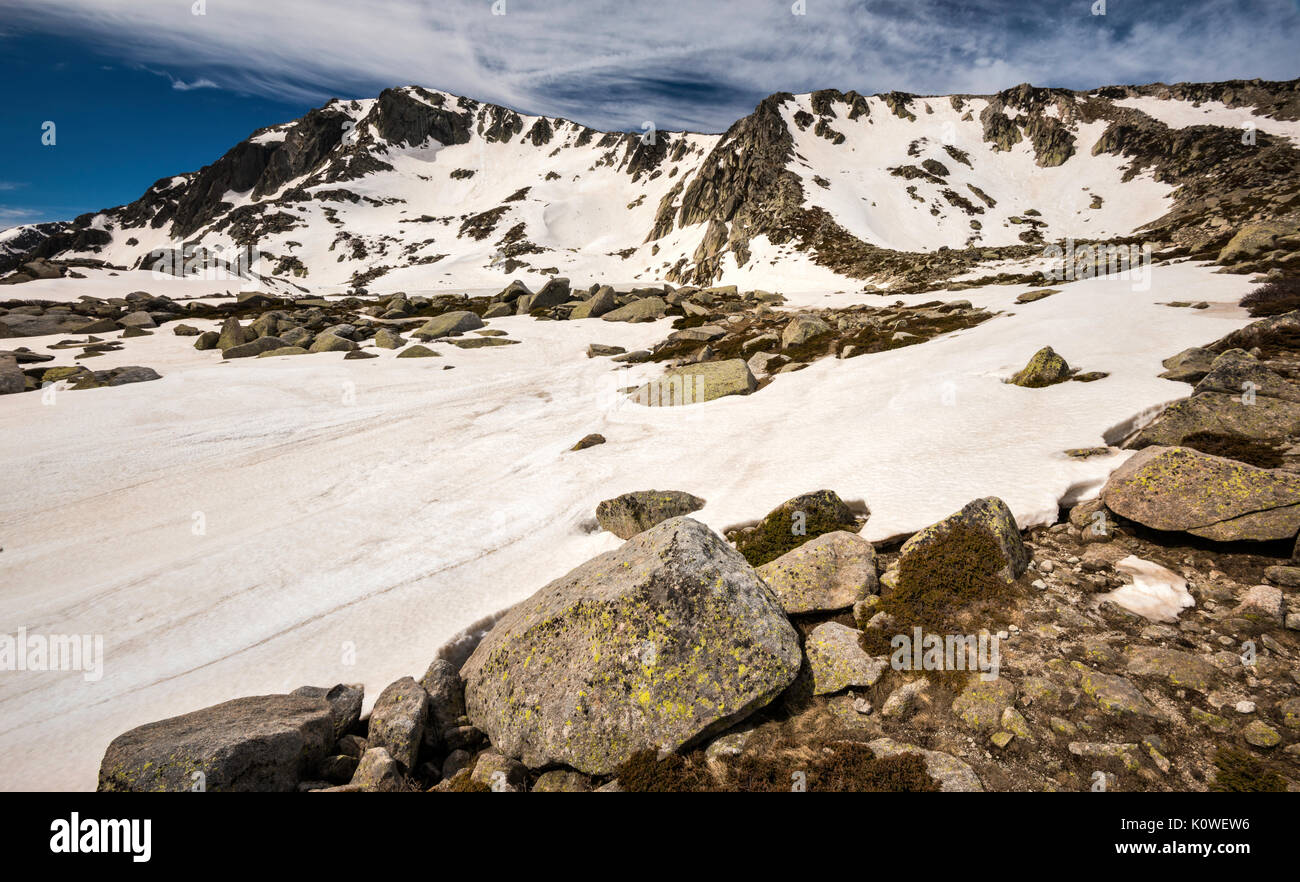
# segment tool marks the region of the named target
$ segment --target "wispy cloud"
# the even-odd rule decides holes
[[[40,222],[45,219],[44,213],[33,209],[10,206],[0,204],[0,232],[18,225]]]
[[[1092,0],[1043,0],[1032,3],[938,0],[659,0],[637,3],[615,0],[315,0],[309,4],[290,0],[221,0],[194,16],[192,4],[170,0],[8,0],[10,26],[64,34],[110,46],[126,61],[183,73],[175,88],[223,88],[302,102],[371,95],[387,86],[415,83],[608,128],[638,128],[645,119],[664,127],[720,130],[769,92],[831,87],[871,92],[896,89],[923,93],[990,92],[1021,82],[1082,88],[1112,83],[1293,77],[1300,16],[1295,3],[1278,0],[1157,0],[1140,4],[1111,0],[1104,16],[1092,15]]]
[[[12,191],[24,186],[26,185],[20,182],[0,181],[0,192],[8,191]]]
[[[180,91],[187,91],[199,89],[212,89],[219,88],[218,84],[207,78],[200,78],[188,83],[183,80],[177,79],[172,79],[172,89]]]

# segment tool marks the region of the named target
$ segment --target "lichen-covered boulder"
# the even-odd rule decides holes
[[[1163,360],[1162,364],[1167,370],[1158,376],[1167,379],[1196,383],[1208,373],[1217,357],[1217,353],[1201,347],[1192,347]]]
[[[431,319],[414,332],[414,336],[429,339],[434,339],[463,333],[472,330],[482,328],[484,324],[481,318],[473,312],[465,311],[452,311]]]
[[[827,533],[839,531],[857,532],[861,529],[853,512],[835,491],[825,489],[802,494],[785,501],[767,514],[755,527],[742,531],[736,538],[736,547],[753,566],[762,566],[813,539]]]
[[[1216,541],[1267,541],[1294,537],[1300,530],[1300,475],[1277,469],[1264,469],[1182,447],[1148,447],[1138,452],[1111,475],[1102,491],[1101,498],[1110,511],[1153,529],[1184,532]]]
[[[816,627],[808,636],[805,649],[816,695],[833,693],[849,687],[868,687],[874,685],[889,667],[889,658],[870,656],[860,645],[861,632],[835,622],[824,622]]]
[[[1031,388],[1041,388],[1068,380],[1070,376],[1070,368],[1066,361],[1049,346],[1041,349],[1031,358],[1025,367],[1008,381],[1014,385]]]
[[[424,729],[428,719],[429,697],[422,687],[411,677],[404,677],[392,683],[381,692],[372,710],[367,740],[371,747],[384,747],[392,757],[408,771],[414,768],[419,749],[424,739]]]
[[[802,658],[797,636],[775,597],[750,566],[722,538],[697,521],[684,517],[667,520],[557,579],[504,614],[462,667],[469,718],[489,736],[494,749],[534,767],[564,765],[592,775],[611,773],[636,751],[654,747],[673,750],[724,730],[770,702],[797,677]]]
[[[1206,375],[1197,383],[1194,392],[1216,392],[1237,396],[1239,403],[1244,404],[1251,396],[1276,398],[1293,402],[1300,402],[1300,384],[1291,383],[1246,352],[1234,349],[1220,355],[1215,359]]]
[[[199,787],[207,791],[292,791],[329,753],[335,742],[335,711],[326,699],[286,695],[268,695],[241,698],[132,729],[114,739],[107,749],[98,774],[99,791],[189,791]]]
[[[847,609],[856,602],[879,591],[875,551],[872,544],[854,532],[839,530],[820,535],[759,568],[758,573],[775,593],[788,614]]]
[[[1011,581],[1019,577],[1027,568],[1030,556],[1024,544],[1013,514],[1004,502],[996,497],[986,497],[970,502],[958,512],[914,534],[899,550],[900,569],[905,569],[908,557],[922,553],[927,549],[950,541],[955,534],[968,535],[971,530],[990,538],[1000,557],[999,565],[995,568],[998,575],[1006,581]]]
[[[802,344],[831,332],[832,328],[824,321],[816,316],[808,315],[801,315],[791,319],[782,332],[781,339],[781,348],[788,348]]]
[[[694,363],[669,369],[663,376],[640,387],[630,397],[631,402],[650,407],[679,406],[702,403],[730,395],[748,395],[757,389],[758,383],[745,360],[737,358],[725,360]]]
[[[668,519],[689,514],[702,508],[705,504],[705,500],[683,491],[665,491],[650,490],[631,492],[600,502],[596,510],[596,520],[601,527],[622,539],[627,539]]]
[[[1189,397],[1175,402],[1168,407],[1150,424],[1142,429],[1127,446],[1134,448],[1154,446],[1178,446],[1197,437],[1209,435],[1254,441],[1275,442],[1300,432],[1300,404],[1281,398],[1258,395],[1247,405],[1242,393],[1199,392]]]
[[[1221,265],[1231,264],[1257,256],[1273,248],[1278,237],[1294,234],[1299,229],[1294,221],[1267,221],[1259,223],[1245,225],[1235,234],[1221,250],[1216,260]]]
[[[620,321],[633,323],[653,321],[663,317],[667,309],[667,304],[662,298],[652,296],[639,299],[619,308],[607,312],[601,316],[602,320],[610,322]]]

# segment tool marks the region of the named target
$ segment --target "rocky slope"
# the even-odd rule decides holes
[[[21,282],[31,260],[91,259],[127,268],[150,267],[162,253],[228,263],[245,247],[264,255],[252,272],[280,290],[422,290],[453,284],[498,285],[517,275],[538,283],[555,274],[633,281],[709,284],[767,273],[824,271],[818,279],[863,280],[896,285],[951,278],[984,261],[1030,255],[1063,238],[1107,241],[1135,235],[1192,254],[1214,254],[1244,225],[1296,215],[1300,81],[1227,83],[1108,87],[1086,92],[1020,86],[992,95],[924,96],[827,91],[772,95],[722,134],[600,132],[562,119],[533,116],[419,87],[388,89],[375,99],[331,102],[298,120],[260,130],[202,170],[162,178],[135,202],[63,222],[21,227],[0,234],[0,271]]]
[[[1300,783],[1300,479],[1289,456],[1263,462],[1265,442],[1292,445],[1300,433],[1297,415],[1266,409],[1266,418],[1233,422],[1228,412],[1300,400],[1294,367],[1300,357],[1300,312],[1271,317],[1168,360],[1199,400],[1246,377],[1258,394],[1205,404],[1192,426],[1177,402],[1125,443],[1142,450],[1113,472],[1097,498],[1074,505],[1054,525],[1021,531],[1005,502],[984,497],[905,539],[872,544],[857,534],[871,518],[870,506],[850,507],[831,489],[801,494],[724,537],[689,517],[707,501],[681,490],[646,490],[603,501],[595,510],[598,525],[627,541],[549,583],[474,636],[439,649],[423,677],[395,680],[364,718],[359,686],[303,687],[292,694],[242,698],[128,731],[111,742],[100,767],[100,789],[436,791],[739,790],[1297,790]],[[776,346],[804,361],[845,353],[853,326],[829,313],[788,317]],[[254,301],[245,308],[265,310],[247,329],[231,316],[214,344],[229,358],[283,327],[284,304]],[[479,327],[476,311],[452,309],[420,323],[414,336],[453,341]],[[1040,352],[1012,382],[1033,390],[1083,376]],[[355,352],[355,332],[319,315],[317,336]],[[921,309],[904,322],[961,315],[961,302]],[[710,305],[747,300],[724,290],[706,295]],[[1106,447],[1065,452],[1076,457],[1113,457]],[[390,300],[374,309],[406,309]]]

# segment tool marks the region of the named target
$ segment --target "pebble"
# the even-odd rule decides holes
[[[1256,710],[1256,706],[1254,702],[1247,700],[1242,700],[1235,705],[1235,709],[1238,713],[1247,714],[1254,713]]]

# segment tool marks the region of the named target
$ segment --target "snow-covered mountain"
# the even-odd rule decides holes
[[[778,284],[795,276],[824,283],[866,280],[887,284],[958,275],[984,259],[1024,256],[1061,238],[1108,240],[1136,235],[1200,252],[1220,247],[1239,225],[1286,209],[1300,166],[1300,81],[1105,87],[1089,93],[1019,86],[994,95],[925,97],[896,93],[869,96],[837,91],[772,95],[721,135],[669,132],[607,132],[413,86],[386,90],[375,99],[330,102],[297,120],[260,130],[199,171],[162,178],[133,203],[59,223],[18,227],[0,234],[0,272],[11,272],[35,257],[95,259],[126,268],[150,268],[162,253],[191,252],[223,260],[248,247],[262,254],[257,270],[272,288],[392,291],[544,280],[555,273],[580,279]]]

